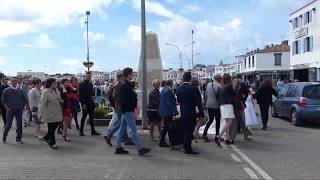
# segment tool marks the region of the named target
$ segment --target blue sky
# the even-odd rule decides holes
[[[91,50],[90,57],[95,63],[93,70],[109,71],[129,66],[137,69],[140,53],[140,23],[139,0],[0,0],[0,71],[13,75],[18,71],[32,70],[37,71],[45,71],[49,73],[73,73],[85,71],[81,63],[86,59],[86,53],[84,16],[86,10],[91,10],[89,33]],[[165,45],[168,41],[181,46],[191,41],[191,29],[195,30],[195,53],[201,53],[195,57],[195,63],[216,64],[221,60],[228,62],[234,61],[234,56],[255,48],[262,47],[269,43],[278,43],[288,38],[289,28],[289,13],[311,0],[147,0],[147,29],[157,33],[159,37],[163,67],[179,67],[178,55],[175,48]],[[183,65],[188,68],[187,57],[191,57],[191,49],[186,47]]]

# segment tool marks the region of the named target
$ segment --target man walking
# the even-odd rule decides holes
[[[220,143],[218,138],[220,131],[220,120],[221,116],[220,107],[220,97],[221,87],[220,83],[221,77],[220,75],[216,75],[214,78],[214,81],[208,84],[207,86],[205,99],[205,103],[207,110],[208,108],[209,120],[205,127],[203,135],[203,140],[204,138],[205,142],[211,142],[211,141],[207,136],[208,129],[209,129],[214,120],[216,121],[216,125],[215,130],[216,132],[214,141],[220,146]]]
[[[4,90],[9,87],[8,84],[8,80],[5,76],[2,80],[2,82],[0,86],[0,97],[2,97]],[[3,121],[4,125],[3,127],[7,126],[6,125],[6,110],[1,100],[0,102],[0,108]]]
[[[127,126],[131,129],[132,139],[138,150],[140,156],[142,156],[150,152],[151,149],[147,148],[144,148],[144,147],[141,143],[137,133],[136,120],[135,114],[134,112],[137,107],[137,95],[134,91],[134,87],[133,86],[130,82],[132,80],[133,74],[133,69],[129,68],[124,68],[123,73],[125,80],[122,86],[121,87],[120,103],[120,107],[122,114],[121,123],[119,133],[117,138],[116,149],[115,154],[128,154],[129,152],[124,150],[121,143],[125,133],[126,130],[127,132]]]
[[[169,128],[170,123],[172,122],[173,116],[177,115],[178,114],[176,102],[176,99],[173,93],[172,87],[173,85],[173,81],[171,80],[169,80],[165,82],[165,86],[162,89],[160,95],[160,100],[159,115],[163,117],[164,121],[164,126],[161,133],[161,136],[159,144],[160,147],[171,147],[165,141],[166,134],[169,133]],[[169,138],[170,138],[170,134],[169,134]]]
[[[28,99],[25,93],[21,89],[17,87],[18,81],[15,77],[11,79],[11,87],[6,88],[3,93],[2,98],[2,102],[6,110],[6,126],[3,135],[3,143],[6,143],[8,133],[11,128],[13,119],[16,118],[17,131],[16,142],[23,145],[23,141],[21,140],[22,136],[22,116],[24,108],[27,107],[27,110],[30,111],[28,103]]]
[[[178,103],[180,103],[181,114],[181,118],[184,123],[185,126],[184,143],[183,147],[186,155],[195,155],[200,153],[193,151],[191,146],[193,135],[194,130],[196,125],[196,116],[197,118],[196,107],[197,107],[199,111],[199,115],[202,117],[204,116],[201,97],[197,91],[199,90],[195,87],[190,86],[190,82],[192,78],[191,72],[185,72],[183,76],[183,80],[184,84],[177,89],[177,97]]]
[[[89,121],[91,128],[91,135],[96,136],[101,134],[97,132],[96,131],[94,125],[94,113],[95,109],[94,98],[94,94],[93,85],[91,82],[91,72],[86,72],[85,80],[79,85],[79,94],[80,100],[82,107],[82,111],[83,115],[81,121],[81,125],[79,134],[80,136],[84,136],[84,135],[83,131],[85,122],[88,115],[89,115]]]

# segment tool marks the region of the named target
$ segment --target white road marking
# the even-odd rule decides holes
[[[259,178],[250,168],[246,167],[243,168],[245,172],[249,175],[251,179],[259,179]]]
[[[237,162],[241,162],[240,158],[236,155],[232,153],[230,155],[233,160]]]
[[[240,158],[241,157],[254,169],[266,180],[272,180],[274,179],[270,176],[261,168],[248,157],[238,148],[234,145],[229,146],[236,152],[237,152],[239,156],[240,154]]]

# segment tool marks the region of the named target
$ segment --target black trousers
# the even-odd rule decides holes
[[[196,123],[196,119],[194,118],[182,118],[182,120],[185,124],[184,142],[184,143],[183,147],[186,152],[192,151],[191,142],[192,144],[193,133],[195,129]]]
[[[169,125],[172,121],[172,116],[167,116],[169,117],[163,117],[164,119],[164,124],[161,134],[160,140],[160,144],[161,144],[165,143],[165,139],[167,132],[169,136],[169,140],[170,138],[169,129]]]
[[[83,132],[85,122],[88,115],[89,115],[89,121],[91,128],[91,132],[94,132],[95,131],[94,122],[94,109],[96,108],[92,107],[86,107],[88,108],[84,110],[84,108],[82,112],[83,114],[81,120],[81,124],[80,131]]]
[[[261,113],[261,115],[263,126],[264,127],[266,128],[268,123],[269,113],[269,109],[270,105],[261,104],[261,105],[259,104],[260,109]]]
[[[203,136],[206,136],[208,131],[208,130],[214,121],[215,118],[216,121],[216,134],[214,135],[218,136],[220,132],[220,124],[221,114],[220,109],[214,109],[208,108],[209,120],[206,125],[204,131]]]
[[[55,122],[53,123],[47,123],[48,127],[48,131],[46,135],[44,136],[44,140],[46,140],[50,145],[54,145],[56,144],[55,137],[55,132],[58,127],[60,122]]]
[[[6,109],[5,108],[1,103],[0,108],[2,117],[4,125],[6,125]]]

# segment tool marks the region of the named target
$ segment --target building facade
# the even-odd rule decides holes
[[[35,72],[29,71],[27,72],[17,72],[17,76],[27,77],[32,79],[36,79],[45,80],[47,78],[45,73],[43,72]]]
[[[290,42],[291,46],[290,51],[290,60],[291,78],[297,79],[301,81],[320,81],[320,16],[319,12],[320,8],[320,0],[314,0],[309,3],[293,12],[290,16],[291,29],[290,34]]]
[[[235,61],[239,63],[235,66],[237,72],[240,67],[240,73],[242,76],[243,80],[247,81],[251,81],[270,78],[276,81],[279,79],[290,79],[290,48],[287,41],[283,41],[281,44],[277,45],[271,44],[272,45],[267,45],[264,49],[260,50],[261,49],[256,49],[243,55],[237,56]]]

